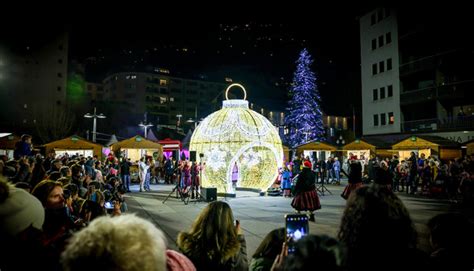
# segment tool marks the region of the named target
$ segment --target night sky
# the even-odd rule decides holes
[[[69,32],[70,38],[69,62],[85,65],[86,77],[88,81],[101,82],[107,72],[126,69],[139,71],[148,66],[168,68],[172,75],[193,78],[222,81],[223,77],[231,77],[234,81],[249,85],[249,98],[265,107],[274,110],[282,110],[286,105],[288,87],[291,82],[298,54],[302,48],[307,48],[314,59],[313,69],[316,73],[324,111],[333,115],[352,115],[352,106],[360,109],[360,54],[358,17],[371,9],[363,8],[351,9],[315,9],[310,16],[304,16],[295,20],[285,17],[277,23],[249,19],[231,23],[218,19],[197,20],[193,18],[188,20],[156,16],[137,16],[126,19],[109,18],[74,20],[70,18],[59,24],[53,21],[22,24],[10,29],[0,38],[2,42],[25,45],[44,42],[56,33],[65,30]]]
[[[181,23],[164,22],[157,24],[149,21],[108,24],[102,23],[69,25],[71,57],[86,65],[87,80],[100,81],[107,71],[126,67],[139,70],[147,66],[158,66],[170,69],[172,75],[222,81],[225,76],[230,77],[235,81],[254,86],[249,91],[249,98],[272,109],[277,109],[286,106],[287,92],[295,67],[295,62],[301,49],[307,47],[314,60],[313,69],[316,73],[323,102],[323,109],[331,114],[348,115],[352,114],[352,108],[339,106],[341,102],[347,104],[357,101],[355,106],[359,108],[360,78],[360,56],[358,16],[361,11],[348,11],[329,14],[320,10],[310,19],[281,23],[273,23],[251,20],[232,23],[192,21]]]

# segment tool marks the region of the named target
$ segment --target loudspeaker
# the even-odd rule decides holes
[[[173,150],[173,158],[175,161],[179,160],[179,151],[177,150]]]
[[[216,200],[217,198],[217,188],[206,188],[202,187],[201,190],[201,195],[206,202],[211,202]]]
[[[196,151],[190,151],[190,160],[191,162],[195,162],[196,160]]]

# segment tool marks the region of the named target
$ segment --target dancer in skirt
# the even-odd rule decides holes
[[[305,161],[303,165],[303,170],[299,173],[295,188],[295,197],[290,205],[298,211],[296,212],[307,211],[310,213],[310,221],[315,221],[314,214],[313,212],[321,208],[320,201],[315,188],[315,175],[311,169],[311,164],[309,161]]]
[[[362,180],[362,168],[361,163],[357,160],[357,156],[353,157],[349,160],[349,170],[350,170],[348,178],[348,184],[345,188],[341,196],[342,197],[347,200],[349,197],[350,193],[363,185]]]

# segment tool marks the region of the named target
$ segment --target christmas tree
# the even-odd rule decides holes
[[[321,101],[317,87],[315,74],[311,71],[310,66],[313,61],[307,50],[303,48],[297,61],[297,67],[294,76],[292,85],[289,92],[290,97],[288,113],[285,119],[285,124],[288,129],[287,138],[287,142],[293,147],[311,141],[324,139],[324,129],[322,119],[322,113],[319,105]]]

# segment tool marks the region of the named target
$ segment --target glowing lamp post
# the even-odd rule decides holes
[[[139,125],[139,126],[144,128],[144,138],[147,139],[147,132],[148,128],[153,126],[153,124],[151,123],[146,124],[142,122]]]
[[[206,164],[205,169],[202,173],[202,187],[216,187],[218,191],[227,193],[232,191],[232,173],[235,163],[237,163],[238,175],[237,187],[252,188],[264,192],[273,183],[277,176],[279,167],[283,164],[283,152],[281,140],[276,127],[262,115],[250,109],[246,96],[245,88],[239,84],[230,84],[225,93],[226,99],[223,103],[222,109],[211,114],[202,120],[196,128],[192,136],[190,144],[190,150],[203,155],[202,160]],[[228,99],[228,92],[230,88],[235,86],[240,87],[244,93],[244,99]]]
[[[96,113],[96,109],[94,106],[94,114],[92,114],[88,113],[83,116],[86,118],[93,118],[93,134],[92,141],[95,142],[96,142],[96,134],[97,122],[97,118],[102,119],[107,117],[101,113],[97,115]]]

